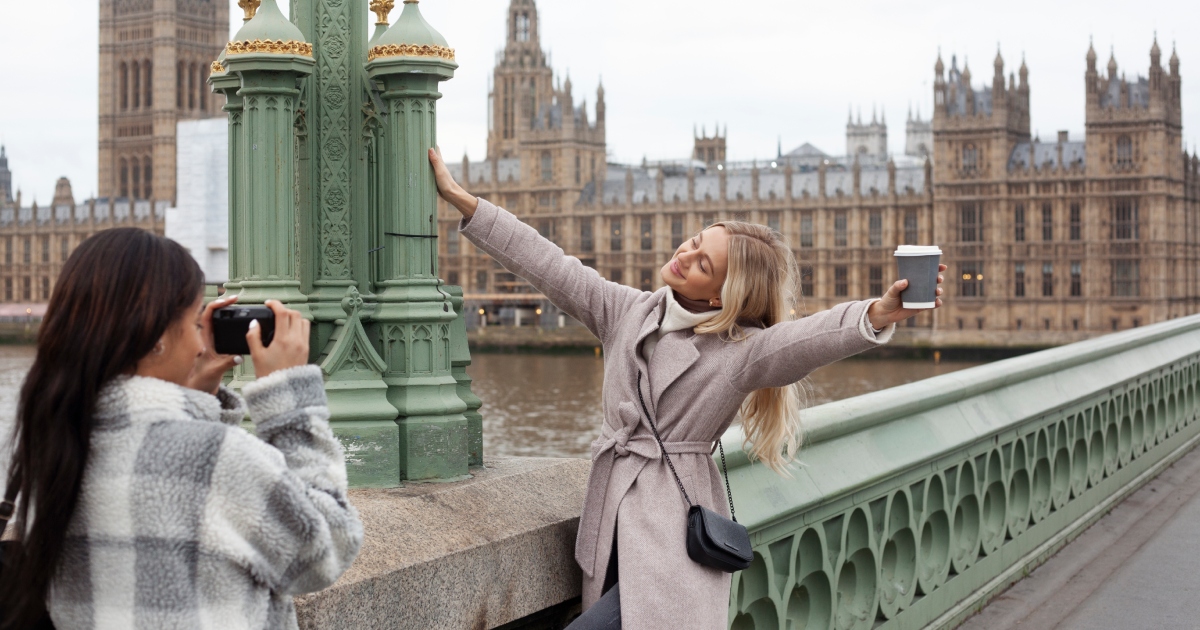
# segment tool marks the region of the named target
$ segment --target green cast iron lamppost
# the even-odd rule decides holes
[[[325,371],[334,431],[346,449],[351,484],[359,486],[391,486],[405,480],[461,478],[482,461],[481,401],[471,393],[464,367],[470,363],[459,287],[443,287],[437,275],[436,189],[425,151],[436,144],[437,83],[454,76],[454,52],[421,15],[416,0],[407,0],[395,26],[386,26],[393,0],[371,0],[370,9],[379,15],[372,38],[366,38],[367,0],[292,0],[290,22],[279,10],[275,0],[239,0],[247,21],[213,66],[209,85],[226,96],[229,125],[230,289],[247,304],[278,298],[313,320],[312,358]],[[252,377],[252,365],[235,372],[233,383],[237,387]]]

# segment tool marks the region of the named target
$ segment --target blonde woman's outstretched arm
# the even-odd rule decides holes
[[[469,194],[453,178],[436,150],[430,149],[429,154],[440,196],[463,214],[460,231],[465,237],[511,272],[525,279],[559,308],[584,325],[605,344],[613,324],[628,311],[634,300],[647,294],[633,288],[605,280],[593,269],[582,264],[577,258],[566,255],[562,249],[508,212],[483,199]]]

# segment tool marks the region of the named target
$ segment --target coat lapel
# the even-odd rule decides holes
[[[650,386],[652,405],[656,408],[662,393],[698,360],[700,354],[693,342],[698,336],[693,333],[680,331],[684,334],[668,334],[661,339],[656,347],[653,359],[654,366]]]
[[[660,327],[665,305],[665,288],[656,293],[658,298],[643,320],[632,347],[633,361],[648,378],[649,369],[641,350],[642,342]]]

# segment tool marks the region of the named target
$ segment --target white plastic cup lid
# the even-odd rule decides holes
[[[934,245],[929,246],[909,245],[899,245],[897,249],[894,253],[894,256],[917,256],[940,255],[943,253],[938,246]]]

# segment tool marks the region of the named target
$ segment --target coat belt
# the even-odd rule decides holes
[[[662,460],[662,451],[653,435],[645,431],[634,434],[642,424],[636,422],[614,430],[606,423],[602,426],[602,436],[592,443],[592,465],[577,537],[576,560],[586,575],[592,578],[596,564],[596,552],[600,539],[605,535],[602,519],[606,503],[610,480],[616,459],[636,455],[647,460]],[[712,454],[713,442],[678,442],[664,441],[667,454],[691,453]]]

